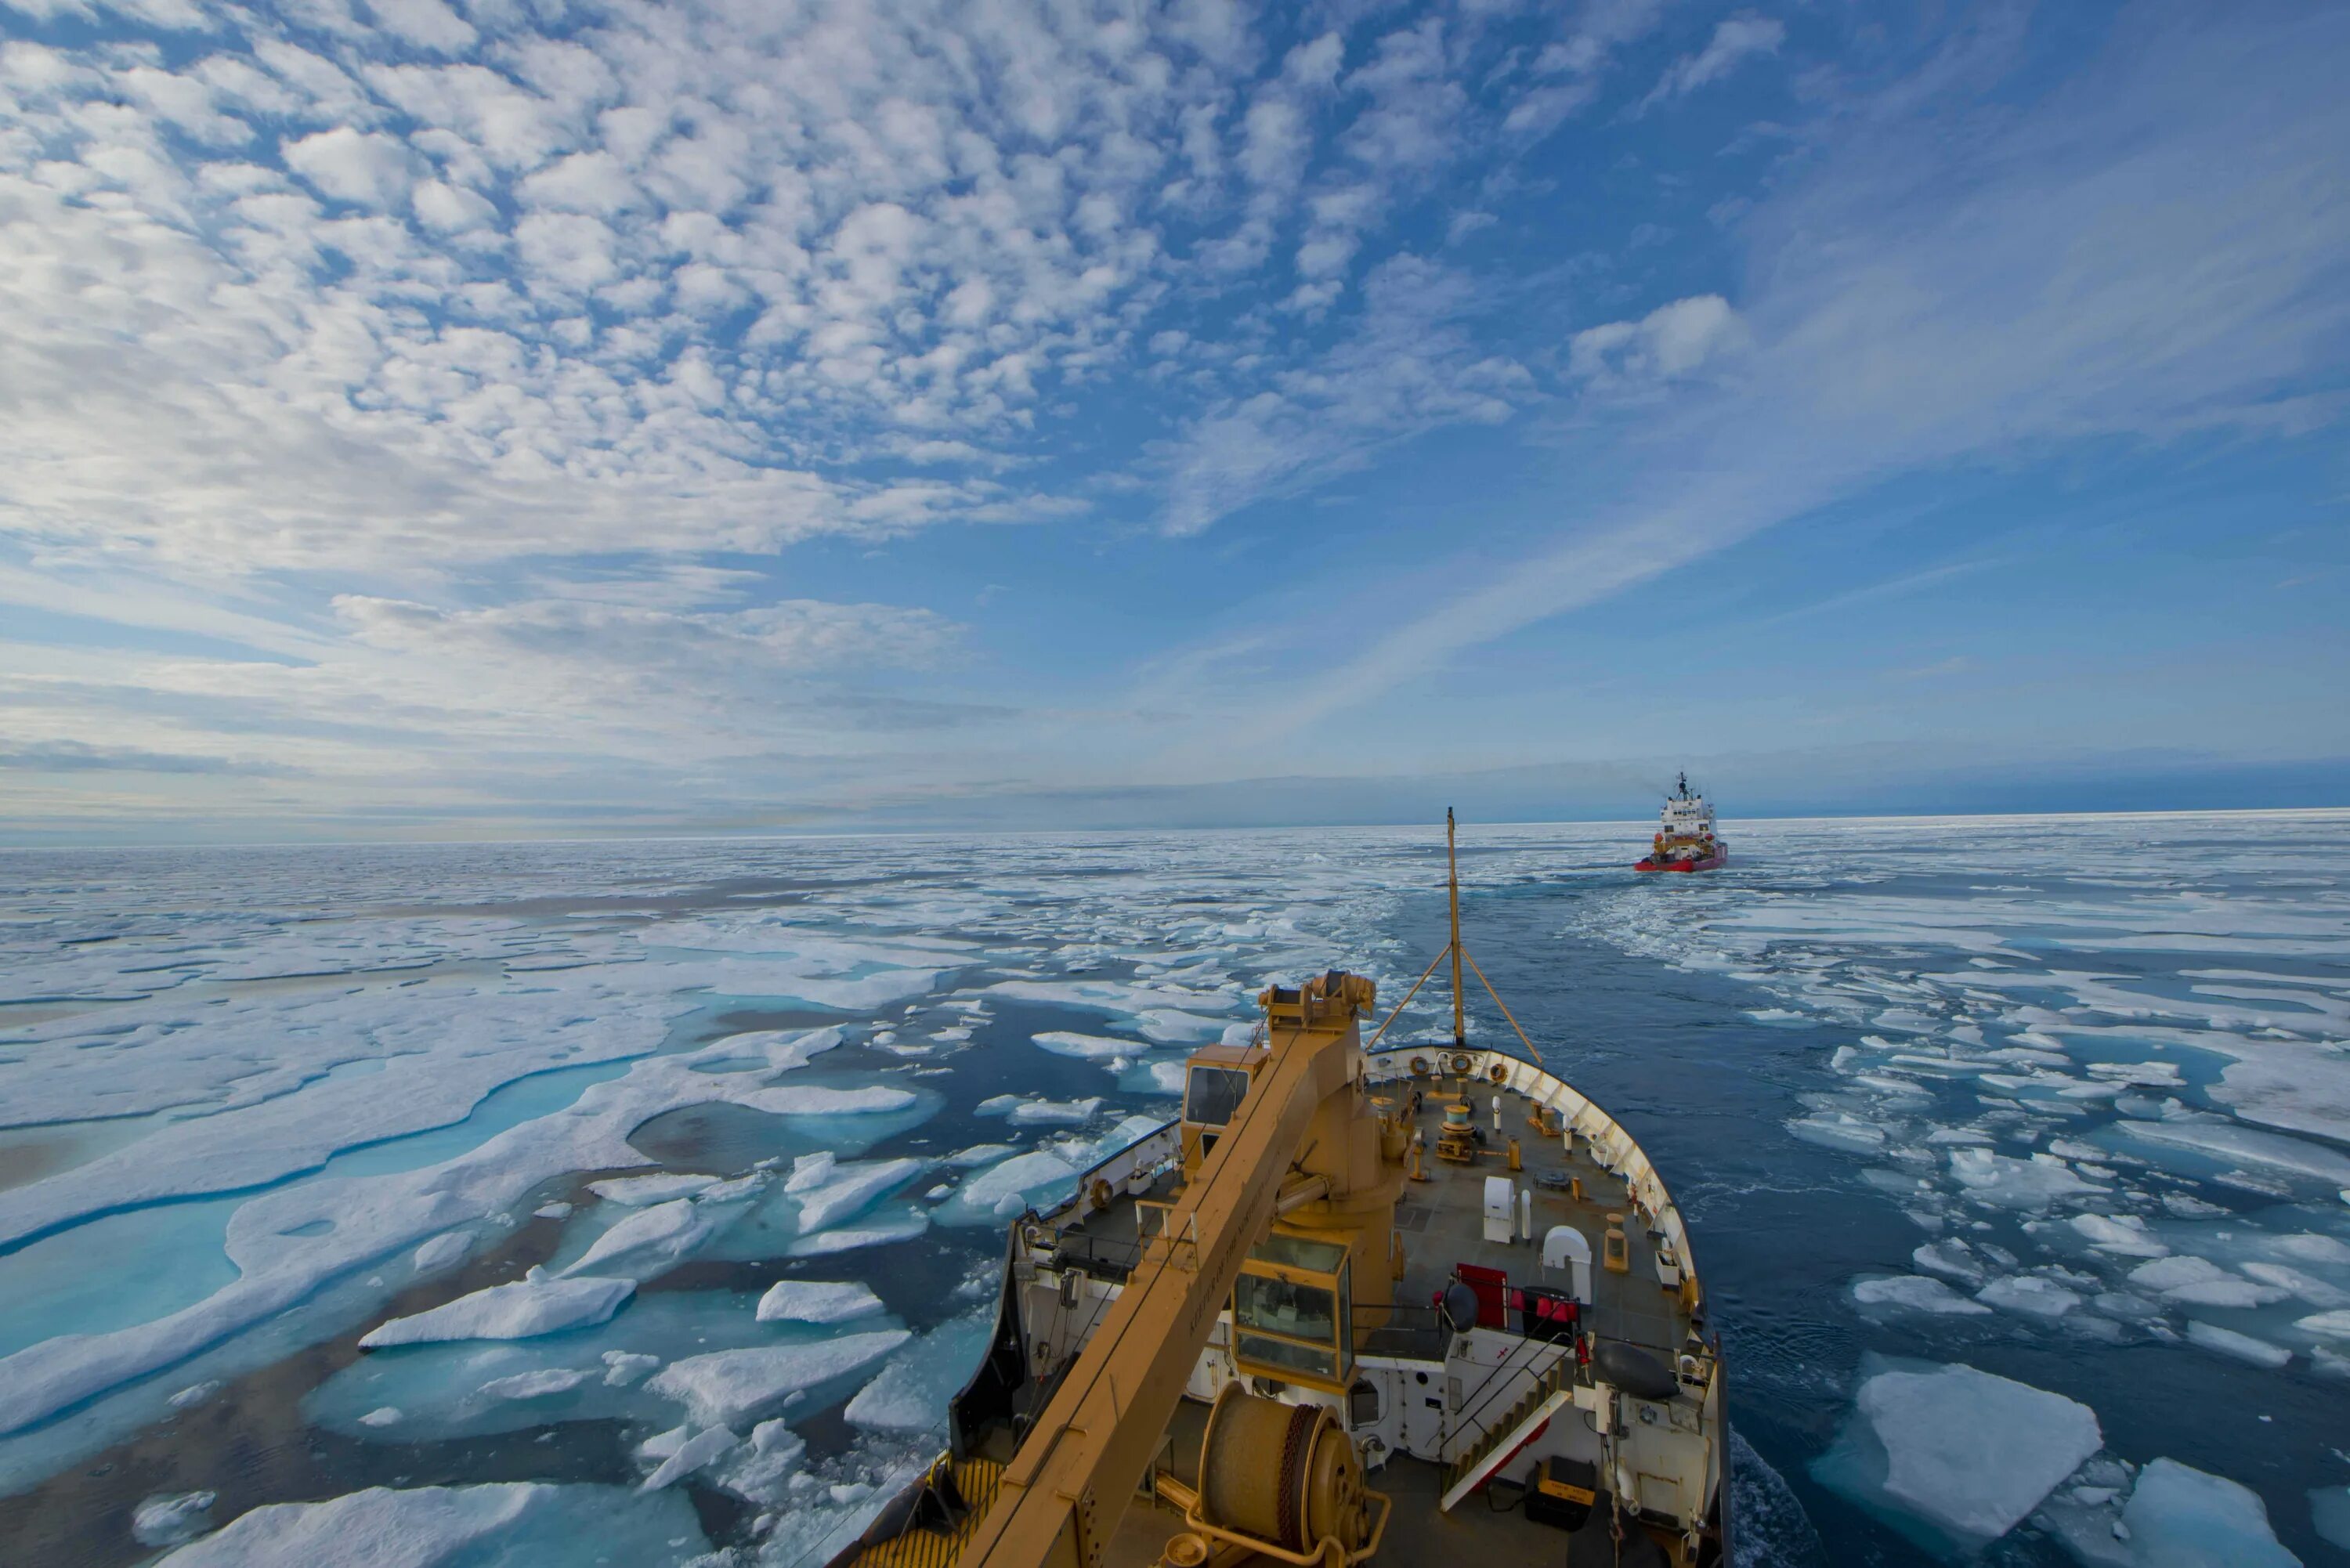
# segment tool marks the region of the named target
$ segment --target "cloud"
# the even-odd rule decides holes
[[[1532,138],[1545,135],[1598,97],[1604,73],[1618,50],[1652,32],[1664,16],[1663,0],[1587,0],[1564,33],[1545,45],[1536,55],[1528,74],[1533,83],[1506,111],[1503,130],[1513,135]]]
[[[1711,294],[1680,299],[1659,306],[1639,320],[1609,323],[1577,332],[1569,341],[1569,374],[1601,387],[1618,389],[1668,380],[1691,374],[1747,340],[1744,326],[1723,296]]]
[[[344,126],[286,142],[281,151],[286,165],[330,199],[386,211],[403,202],[411,181],[408,156],[398,139],[380,133],[364,133]]]
[[[285,775],[295,771],[280,763],[213,755],[162,753],[128,747],[93,745],[73,741],[61,740],[0,743],[0,770],[36,773],[106,773],[120,772],[182,774]]]
[[[1659,102],[1683,96],[1726,77],[1746,59],[1776,55],[1786,36],[1783,24],[1773,19],[1744,13],[1721,21],[1704,49],[1677,60],[1665,73],[1641,106],[1644,109]]]
[[[1419,256],[1401,255],[1381,264],[1366,280],[1364,314],[1351,333],[1267,389],[1212,409],[1190,424],[1168,452],[1163,530],[1179,536],[1200,533],[1231,514],[1268,496],[1288,495],[1366,464],[1381,447],[1451,424],[1500,422],[1534,396],[1531,376],[1514,358],[1487,350],[1466,325],[1482,305],[1467,275]]]
[[[2279,400],[2303,417],[2297,389],[2350,341],[2350,180],[2335,150],[2350,140],[2350,112],[2318,62],[2347,41],[2341,18],[2307,16],[2264,30],[2166,33],[2157,44],[2117,49],[2027,115],[1948,106],[1949,115],[1873,120],[1866,102],[1839,109],[1871,130],[1811,152],[1815,167],[1740,220],[1753,289],[1735,316],[1721,298],[1682,299],[1569,345],[1596,397],[1559,439],[1594,481],[1555,519],[1556,541],[1403,621],[1306,681],[1285,684],[1280,718],[1290,732],[1319,717],[1351,710],[1527,625],[1607,599],[1893,477],[1962,462],[2000,461],[2082,440],[2158,441],[2276,427]],[[1229,760],[1263,738],[1219,702],[1216,744]],[[1701,368],[1731,341],[1742,344],[1737,377],[1672,379],[1667,367]],[[2214,73],[2265,84],[2257,105],[2215,99],[2202,88]],[[1653,396],[1625,401],[1617,395],[1634,369],[1651,376]],[[1905,80],[1884,90],[1905,100],[1919,85]]]

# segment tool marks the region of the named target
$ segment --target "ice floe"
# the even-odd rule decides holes
[[[639,1491],[656,1491],[668,1487],[705,1468],[734,1449],[738,1441],[734,1433],[723,1426],[707,1428],[676,1445],[640,1485]]]
[[[2090,1408],[2068,1398],[1960,1364],[1916,1369],[1891,1367],[1868,1375],[1859,1388],[1852,1422],[1835,1447],[1814,1465],[1822,1482],[1898,1521],[1923,1522],[1931,1536],[1961,1545],[1978,1545],[2006,1534],[2103,1444],[2098,1422]]]
[[[850,1375],[907,1341],[911,1336],[902,1329],[852,1334],[808,1344],[752,1347],[687,1357],[669,1364],[643,1386],[648,1392],[683,1405],[696,1422],[707,1426],[739,1426],[775,1412],[791,1397],[826,1382]]]
[[[157,1495],[142,1501],[132,1512],[132,1536],[141,1544],[155,1548],[182,1543],[207,1528],[206,1516],[217,1500],[217,1494],[210,1490]]]
[[[2276,1541],[2265,1505],[2254,1492],[2236,1482],[2160,1457],[2142,1469],[2121,1512],[2132,1568],[2300,1568],[2300,1560]]]
[[[369,1331],[359,1343],[366,1348],[467,1339],[517,1339],[608,1321],[634,1293],[634,1282],[622,1278],[579,1276],[556,1279],[536,1271],[525,1281],[486,1288],[418,1314],[390,1320]]]
[[[759,1322],[792,1321],[823,1324],[837,1324],[883,1310],[880,1299],[862,1282],[833,1282],[786,1279],[775,1283],[762,1297],[755,1312]]]
[[[488,1380],[482,1385],[481,1392],[491,1398],[502,1400],[536,1400],[570,1393],[588,1381],[592,1375],[583,1369],[565,1367],[538,1369]]]
[[[2286,1365],[2293,1355],[2289,1350],[2252,1335],[2196,1319],[2189,1319],[2185,1333],[2189,1343],[2218,1354],[2273,1369]]]
[[[367,1563],[371,1568],[464,1568],[468,1564],[608,1561],[650,1568],[681,1565],[710,1550],[691,1508],[675,1493],[644,1496],[608,1487],[510,1482],[402,1490],[377,1487],[321,1502],[272,1504],[252,1509],[222,1529],[164,1557],[172,1568],[314,1568],[322,1563]]]
[[[1940,1279],[1921,1275],[1864,1278],[1856,1282],[1851,1290],[1856,1301],[1865,1306],[1889,1307],[1916,1312],[1950,1315],[1987,1315],[1993,1308],[1956,1293]]]
[[[602,1199],[631,1208],[650,1207],[693,1195],[717,1184],[718,1177],[688,1173],[665,1173],[610,1179],[590,1183],[588,1190]]]

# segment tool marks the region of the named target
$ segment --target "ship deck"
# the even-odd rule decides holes
[[[1527,1521],[1518,1488],[1505,1484],[1490,1489],[1448,1513],[1439,1508],[1443,1489],[1440,1467],[1400,1454],[1365,1481],[1391,1499],[1391,1514],[1373,1563],[1414,1565],[1544,1563],[1595,1568],[1665,1568],[1666,1555],[1640,1529],[1627,1530],[1620,1544],[1612,1538],[1607,1513],[1596,1510],[1581,1528],[1569,1532]],[[1181,1513],[1160,1499],[1138,1496],[1124,1516],[1105,1554],[1106,1568],[1156,1568],[1170,1537],[1185,1529]],[[1187,1485],[1196,1485],[1200,1438],[1210,1407],[1186,1398],[1170,1428],[1177,1457],[1167,1470]]]
[[[1675,1291],[1660,1282],[1656,1256],[1657,1237],[1642,1229],[1624,1181],[1596,1163],[1582,1139],[1570,1156],[1558,1137],[1543,1137],[1528,1121],[1534,1102],[1519,1092],[1480,1083],[1470,1089],[1473,1125],[1484,1129],[1484,1152],[1472,1166],[1440,1161],[1433,1154],[1444,1104],[1425,1088],[1417,1124],[1427,1137],[1426,1182],[1409,1182],[1396,1210],[1395,1228],[1406,1250],[1406,1269],[1393,1299],[1399,1307],[1426,1308],[1451,1280],[1455,1265],[1463,1263],[1501,1270],[1512,1284],[1569,1288],[1568,1271],[1541,1267],[1542,1239],[1555,1225],[1574,1226],[1590,1244],[1592,1298],[1584,1307],[1584,1322],[1598,1336],[1644,1346],[1668,1358],[1680,1350],[1689,1326]],[[1532,1241],[1489,1242],[1483,1239],[1482,1200],[1485,1179],[1498,1174],[1534,1192]],[[1361,1348],[1365,1354],[1435,1358],[1428,1329],[1409,1325],[1375,1331]],[[1599,1263],[1608,1215],[1622,1215],[1632,1265],[1627,1274],[1611,1273]],[[1373,1086],[1408,1109],[1410,1085],[1400,1081]],[[1519,1138],[1523,1171],[1508,1171],[1506,1138]],[[1495,1134],[1492,1105],[1497,1095],[1502,1100],[1501,1133]],[[1581,1182],[1580,1199],[1568,1186],[1569,1179]]]
[[[1584,1305],[1584,1323],[1598,1336],[1647,1348],[1668,1360],[1683,1349],[1691,1324],[1657,1263],[1659,1234],[1642,1226],[1624,1179],[1599,1165],[1582,1138],[1569,1154],[1559,1137],[1543,1137],[1529,1121],[1535,1102],[1518,1091],[1478,1081],[1469,1088],[1473,1125],[1483,1131],[1482,1152],[1472,1165],[1445,1161],[1433,1153],[1448,1095],[1424,1083],[1415,1123],[1425,1137],[1424,1180],[1409,1181],[1397,1205],[1394,1228],[1406,1251],[1406,1270],[1388,1304],[1404,1309],[1390,1325],[1371,1330],[1357,1347],[1359,1354],[1440,1360],[1443,1344],[1427,1311],[1461,1263],[1499,1270],[1512,1285],[1570,1289],[1570,1271],[1542,1267],[1542,1241],[1553,1226],[1572,1225],[1592,1247],[1591,1297]],[[1139,1253],[1138,1197],[1169,1201],[1179,1189],[1171,1170],[1139,1195],[1119,1194],[1108,1209],[1059,1219],[1055,1262],[1121,1282]],[[1489,1241],[1483,1238],[1484,1180],[1503,1175],[1534,1194],[1532,1241]],[[1629,1272],[1611,1273],[1600,1262],[1609,1215],[1621,1215],[1629,1248]],[[1409,1111],[1411,1081],[1375,1082],[1374,1090]],[[1378,1303],[1369,1282],[1357,1282],[1357,1319]],[[1507,1168],[1507,1138],[1519,1138],[1522,1170]],[[1492,1102],[1503,1101],[1498,1134]]]

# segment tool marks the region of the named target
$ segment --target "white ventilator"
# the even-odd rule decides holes
[[[1519,1227],[1518,1237],[1521,1241],[1529,1242],[1533,1240],[1533,1191],[1531,1188],[1519,1189]]]
[[[1508,1243],[1513,1238],[1515,1203],[1513,1184],[1505,1177],[1492,1176],[1485,1179],[1483,1199],[1483,1238],[1487,1242]]]
[[[1572,1226],[1559,1225],[1551,1228],[1545,1234],[1543,1251],[1544,1270],[1565,1268],[1570,1272],[1570,1293],[1578,1300],[1588,1303],[1591,1300],[1591,1250],[1589,1241]]]

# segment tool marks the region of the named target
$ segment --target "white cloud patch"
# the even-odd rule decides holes
[[[1692,375],[1746,341],[1745,327],[1725,298],[1711,294],[1677,300],[1656,308],[1639,320],[1609,323],[1576,333],[1570,341],[1569,374],[1599,386],[1613,388],[1638,387]]]
[[[1785,26],[1777,20],[1745,13],[1721,21],[1704,49],[1678,60],[1666,71],[1642,107],[1690,93],[1725,78],[1748,59],[1776,55],[1785,39]]]
[[[285,164],[329,199],[386,211],[403,203],[412,179],[410,159],[400,140],[387,134],[359,132],[346,125],[286,142],[281,151]]]

